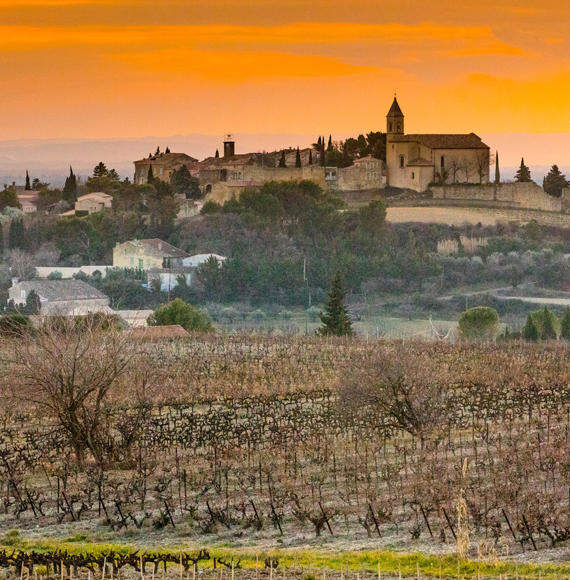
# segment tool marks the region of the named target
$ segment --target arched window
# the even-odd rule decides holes
[[[399,162],[400,168],[404,168],[405,166],[405,160],[403,155],[401,156],[400,157],[400,164]]]
[[[399,122],[397,125],[397,132],[400,133],[401,129],[401,125]]]
[[[392,122],[390,122],[389,126],[389,130],[391,133],[393,129],[393,125]]]
[[[211,193],[212,189],[212,185],[210,184],[208,184],[205,189],[205,193],[207,194]]]

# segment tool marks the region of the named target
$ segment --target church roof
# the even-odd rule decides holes
[[[475,133],[468,134],[419,134],[397,135],[391,136],[390,140],[394,142],[415,142],[432,149],[490,149]]]
[[[387,116],[398,116],[403,117],[403,114],[395,96],[394,100],[392,105]]]

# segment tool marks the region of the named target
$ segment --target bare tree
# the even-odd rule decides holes
[[[112,390],[128,384],[143,354],[129,332],[112,329],[103,331],[100,317],[91,316],[79,318],[63,318],[45,319],[33,333],[26,333],[17,337],[5,336],[0,339],[0,360],[5,366],[13,398],[32,403],[52,416],[66,435],[78,461],[83,463],[88,451],[100,466],[104,463],[106,454],[106,421],[109,414],[109,403]]]
[[[479,183],[483,183],[483,180],[488,181],[489,175],[490,166],[495,164],[495,156],[491,154],[488,150],[478,150],[475,157],[474,163],[475,169],[478,175],[479,179]]]
[[[453,184],[457,183],[457,176],[460,170],[460,163],[458,159],[454,157],[452,157],[446,167],[450,175],[451,175]]]
[[[470,176],[474,166],[473,161],[467,157],[463,157],[459,163],[459,169],[464,173],[465,177],[465,183],[470,183]]]
[[[366,353],[358,365],[346,370],[342,375],[340,389],[342,404],[348,409],[358,406],[370,406],[378,413],[379,419],[388,428],[403,431],[421,439],[422,447],[429,431],[441,424],[446,411],[446,404],[449,389],[435,376],[431,377],[422,370],[414,368],[414,361],[407,361],[405,353],[399,353],[400,357],[396,360],[387,352],[378,350]]]
[[[25,281],[33,279],[36,275],[36,271],[33,258],[29,253],[17,248],[9,251],[7,256],[8,262],[12,270],[12,275],[16,277],[21,281]]]

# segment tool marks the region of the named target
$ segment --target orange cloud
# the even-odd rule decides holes
[[[192,73],[203,79],[220,83],[242,83],[254,78],[283,77],[321,77],[340,76],[377,71],[376,67],[357,66],[344,63],[332,58],[316,56],[305,56],[268,52],[213,52],[172,49],[139,54],[123,54],[112,57],[131,64],[141,70],[167,75],[174,73]]]

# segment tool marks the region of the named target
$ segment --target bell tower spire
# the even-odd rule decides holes
[[[404,116],[398,102],[395,94],[393,103],[388,113],[387,118],[387,134],[390,135],[404,134]]]

